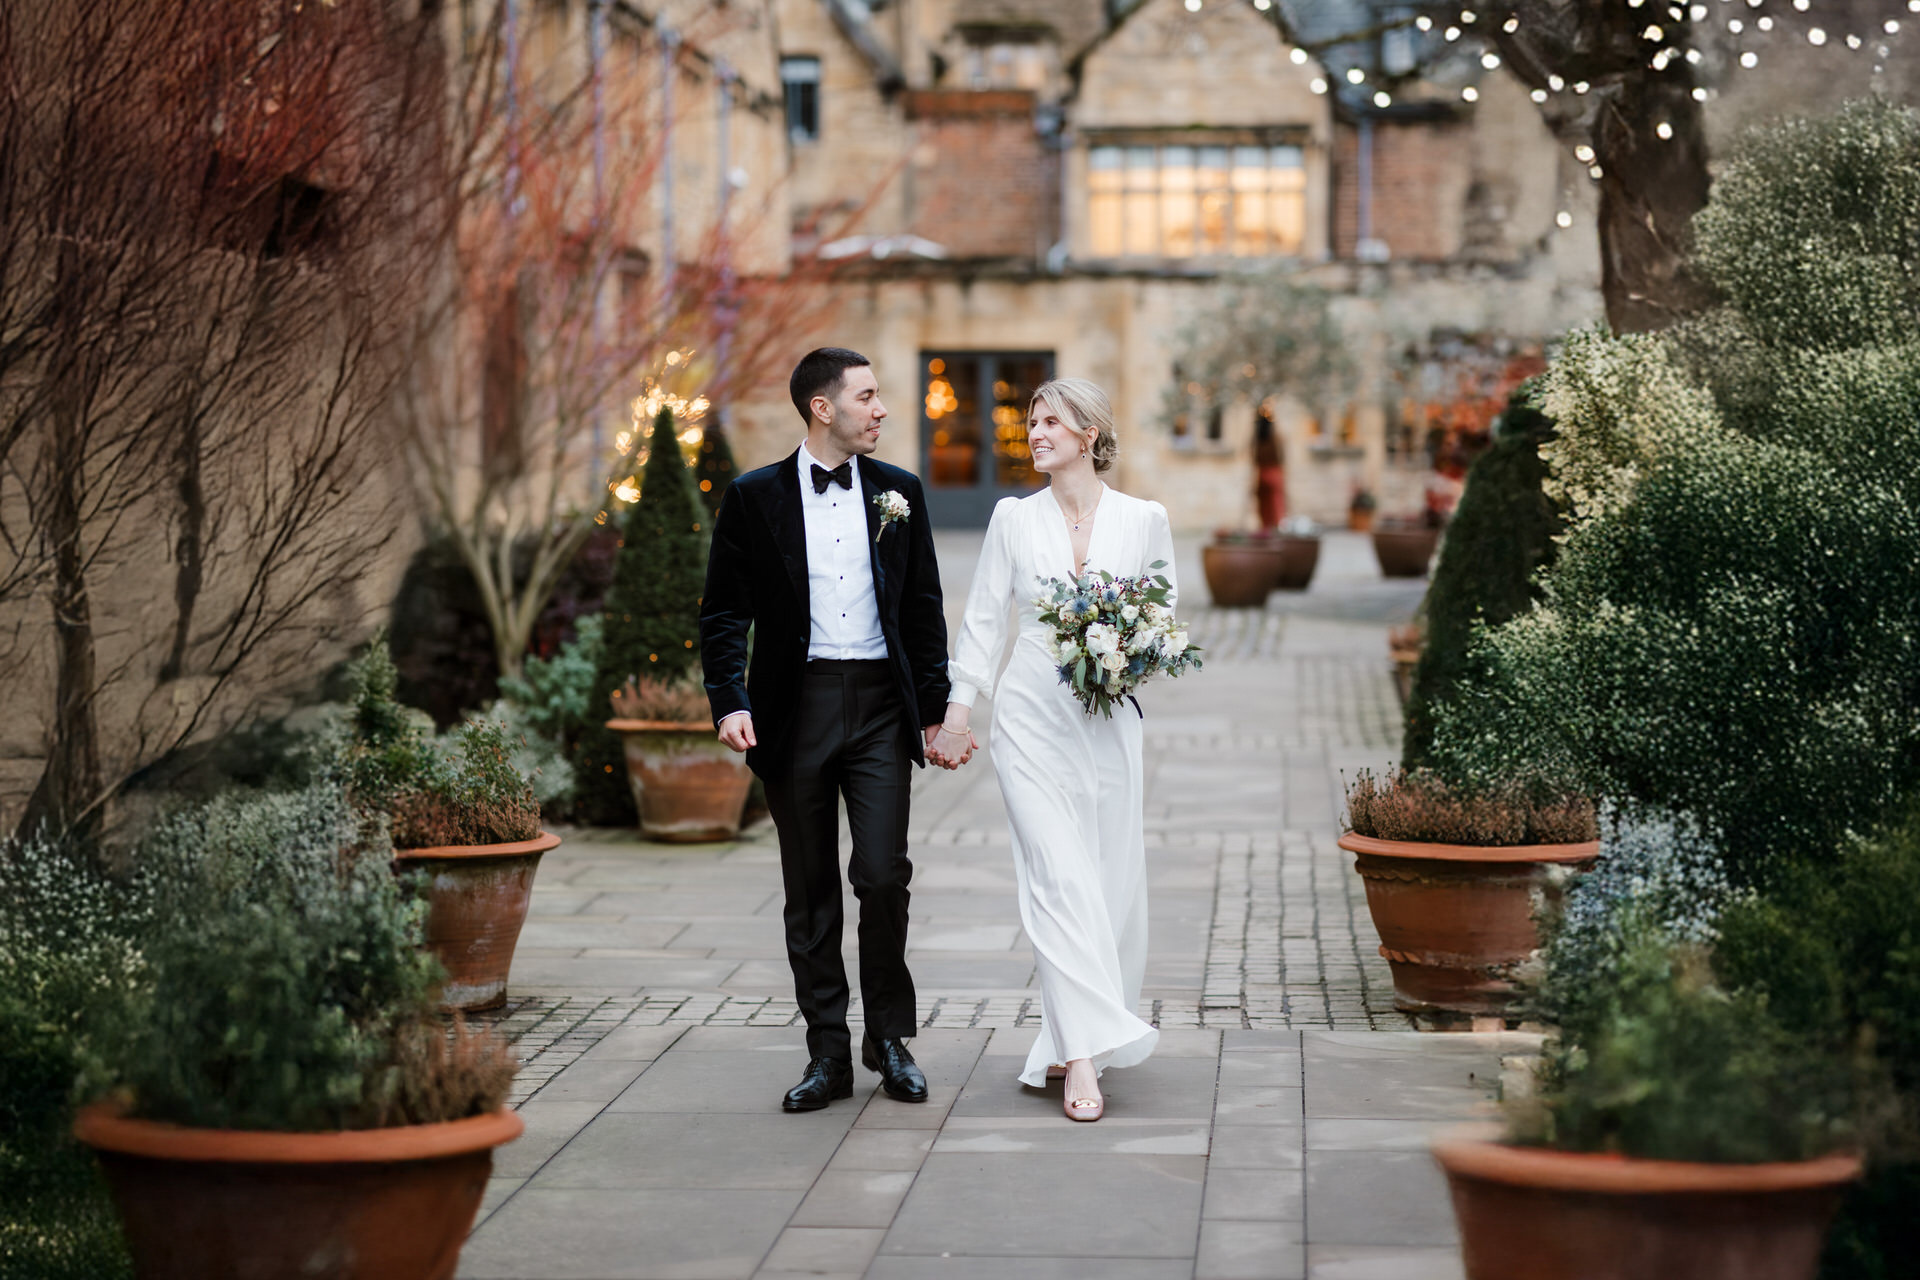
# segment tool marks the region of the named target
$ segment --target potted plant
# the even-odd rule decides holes
[[[730,839],[738,834],[753,775],[744,760],[717,739],[697,666],[690,677],[676,681],[638,679],[612,695],[615,716],[605,726],[622,737],[628,775],[644,838],[664,842],[697,842]]]
[[[1395,685],[1402,707],[1406,706],[1411,696],[1414,674],[1421,660],[1426,641],[1426,629],[1422,619],[1417,618],[1413,622],[1389,629],[1388,636],[1389,655],[1394,666]]]
[[[1642,861],[1612,877],[1615,885],[1576,884],[1565,915],[1582,917],[1580,928],[1556,928],[1547,950],[1542,1002],[1563,1020],[1538,1066],[1534,1087],[1508,1090],[1506,1132],[1495,1137],[1448,1136],[1433,1145],[1450,1186],[1468,1280],[1612,1280],[1671,1274],[1699,1280],[1813,1280],[1825,1233],[1847,1187],[1863,1170],[1855,1149],[1879,1086],[1855,1058],[1774,1011],[1765,996],[1720,979],[1712,958],[1711,888]]]
[[[1320,530],[1310,518],[1295,517],[1281,523],[1278,533],[1280,559],[1274,585],[1279,590],[1305,590],[1310,584],[1317,566],[1321,547]]]
[[[90,1029],[83,1105],[72,1130],[97,1156],[118,1210],[135,1273],[150,1280],[319,1275],[360,1280],[451,1277],[490,1174],[493,1148],[518,1136],[523,1122],[503,1105],[516,1067],[502,1042],[456,1023],[450,1035],[434,1007],[439,965],[421,946],[422,903],[389,869],[385,846],[333,781],[293,794],[216,801],[165,820],[137,851],[134,864],[162,886],[141,946],[141,973],[117,1015]]]
[[[1424,519],[1380,520],[1372,529],[1372,543],[1382,574],[1387,577],[1425,577],[1438,545],[1440,530],[1438,524]]]
[[[1276,530],[1241,531],[1224,528],[1216,530],[1210,543],[1202,549],[1202,560],[1212,602],[1219,607],[1260,607],[1270,592],[1277,589],[1300,590],[1309,585],[1317,564],[1320,546],[1319,532],[1310,519],[1296,518],[1285,521]]]
[[[1282,553],[1278,539],[1263,532],[1245,532],[1222,528],[1216,531],[1211,542],[1202,549],[1202,562],[1212,604],[1224,608],[1261,607],[1281,574]]]
[[[1377,500],[1370,490],[1362,487],[1356,489],[1349,505],[1347,519],[1347,526],[1352,532],[1367,532],[1372,529],[1377,505]]]
[[[513,767],[504,735],[498,725],[473,721],[461,727],[453,750],[439,749],[416,719],[393,698],[396,672],[382,636],[354,666],[355,694],[335,767],[357,806],[389,816],[395,869],[423,873],[427,900],[426,941],[446,972],[442,1000],[448,1009],[477,1012],[504,1004],[512,959],[530,903],[531,890],[542,854],[560,844],[559,836],[540,830],[540,807],[530,782]]]
[[[1347,793],[1347,830],[1337,844],[1355,855],[1355,869],[1364,881],[1369,910],[1394,978],[1395,1006],[1406,1012],[1502,1016],[1518,1001],[1518,971],[1539,946],[1534,917],[1537,899],[1558,892],[1554,869],[1589,865],[1598,853],[1596,813],[1590,800],[1538,784],[1518,784],[1469,790],[1451,786],[1432,771],[1400,771],[1381,779],[1363,770]]]
[[[625,746],[620,736],[603,725],[614,694],[641,680],[671,683],[687,679],[699,661],[699,617],[707,549],[713,518],[694,487],[671,411],[663,407],[653,421],[637,498],[620,516],[620,543],[603,611],[602,641],[576,762],[579,806],[587,821],[604,825],[631,824],[635,819],[633,793],[626,779]]]

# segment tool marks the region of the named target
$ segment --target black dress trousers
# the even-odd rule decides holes
[[[805,667],[795,720],[790,767],[764,781],[768,807],[779,836],[785,892],[786,941],[799,1007],[807,1022],[809,1055],[851,1061],[852,1049],[847,1019],[850,991],[841,948],[843,917],[839,864],[838,801],[844,796],[853,843],[848,877],[859,904],[860,978],[867,1032],[876,1039],[912,1037],[916,1020],[915,990],[905,960],[911,866],[906,842],[912,762],[903,749],[906,714],[891,664],[885,660],[810,660]]]

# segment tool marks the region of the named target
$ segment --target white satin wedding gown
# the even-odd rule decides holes
[[[1159,1032],[1136,1015],[1147,957],[1147,893],[1143,832],[1142,723],[1131,703],[1121,703],[1111,719],[1088,715],[1059,675],[1049,648],[1052,638],[1034,603],[1044,579],[1069,577],[1073,551],[1061,509],[1050,488],[1024,498],[1004,498],[992,513],[950,669],[951,700],[971,707],[978,693],[992,688],[990,749],[1008,811],[1022,923],[1035,952],[1042,997],[1043,1023],[1018,1079],[1042,1087],[1048,1065],[1088,1057],[1098,1069],[1133,1066],[1151,1055]],[[1173,582],[1174,547],[1164,507],[1106,488],[1097,508],[1088,548],[1087,567],[1123,576],[1142,574],[1155,561],[1166,562],[1160,572]],[[1014,651],[997,688],[991,687],[1006,642],[1009,604],[1018,612]]]

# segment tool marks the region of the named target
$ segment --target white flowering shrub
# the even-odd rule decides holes
[[[1708,315],[1657,336],[1576,335],[1544,381],[1561,440],[1545,451],[1570,524],[1537,608],[1480,635],[1473,677],[1435,714],[1435,765],[1455,777],[1501,777],[1521,768],[1566,778],[1593,793],[1696,815],[1706,828],[1723,832],[1734,882],[1763,883],[1784,854],[1826,857],[1847,832],[1869,828],[1920,773],[1920,345],[1920,119],[1889,104],[1865,104],[1758,136],[1728,165],[1696,227],[1702,271],[1726,299]]]
[[[1709,947],[1717,938],[1718,916],[1735,894],[1716,841],[1689,817],[1646,812],[1628,814],[1608,805],[1601,814],[1601,851],[1592,869],[1574,878],[1551,918],[1542,922],[1545,935],[1543,998],[1561,1024],[1581,1021],[1574,1013],[1583,1000],[1604,998],[1615,982],[1624,956],[1644,943]]]
[[[108,1280],[131,1273],[116,1217],[90,1157],[67,1137],[73,1097],[97,1026],[118,1014],[149,973],[143,944],[160,918],[158,874],[115,874],[98,858],[71,844],[32,838],[0,841],[0,1205],[0,1275],[68,1277]]]

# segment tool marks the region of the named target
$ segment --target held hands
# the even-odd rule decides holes
[[[963,727],[956,729],[941,724],[924,726],[927,758],[933,763],[949,770],[953,770],[968,762],[979,745],[970,730]]]

